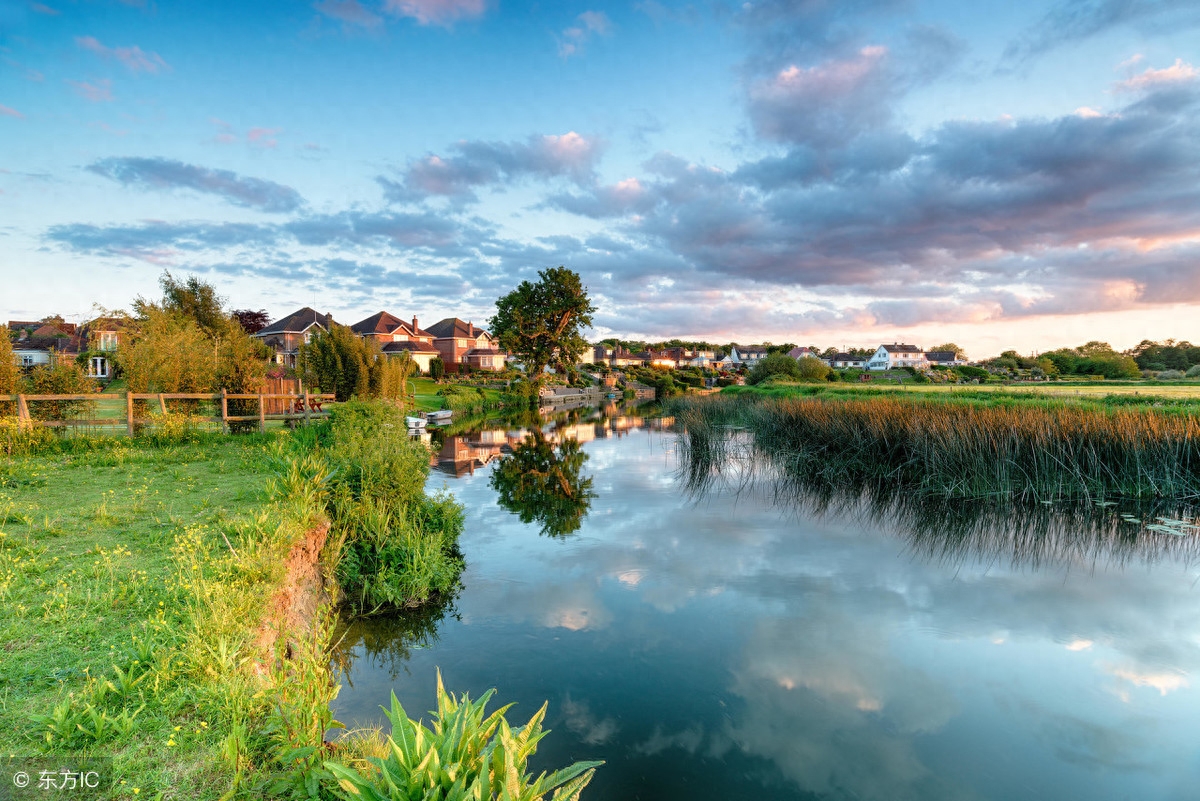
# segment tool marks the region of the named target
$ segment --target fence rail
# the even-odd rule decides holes
[[[209,401],[219,405],[220,416],[204,417],[199,419],[221,423],[227,430],[231,422],[258,422],[260,431],[264,430],[267,420],[308,421],[325,418],[328,414],[323,405],[336,401],[334,394],[305,392],[231,393],[223,391],[218,393],[147,393],[33,394],[0,395],[0,403],[16,403],[19,426],[63,427],[84,426],[114,426],[125,425],[129,436],[134,436],[137,425],[155,422],[171,414],[166,401],[177,400]],[[29,409],[29,403],[100,401],[125,401],[125,416],[118,418],[80,418],[47,420],[36,419]],[[257,414],[229,414],[230,400],[239,401],[257,401]],[[135,401],[158,402],[160,417],[137,417]]]

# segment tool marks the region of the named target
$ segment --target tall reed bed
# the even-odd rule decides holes
[[[673,410],[684,434],[685,468],[694,482],[727,460],[731,429],[744,429],[753,437],[753,459],[813,485],[839,486],[873,484],[899,489],[918,496],[966,499],[1006,499],[1028,502],[1052,502],[1071,499],[1136,498],[1200,499],[1200,417],[1190,414],[1165,414],[1153,409],[1134,407],[1092,408],[1052,401],[987,405],[922,397],[918,399],[888,396],[826,398],[817,396],[787,398],[719,397],[678,401]]]

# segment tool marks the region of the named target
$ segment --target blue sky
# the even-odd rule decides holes
[[[980,357],[1012,346],[1024,351],[1102,339],[1127,348],[1143,338],[1200,337],[1200,5],[1178,0],[1060,0],[1043,3],[792,0],[753,2],[514,3],[491,0],[323,0],[313,3],[0,2],[0,316],[23,319],[59,312],[73,320],[154,292],[162,269],[209,279],[238,308],[265,308],[276,318],[306,304],[351,323],[383,308],[403,317],[487,319],[497,297],[541,268],[564,264],[580,272],[599,305],[595,335],[863,345],[898,339],[930,346],[952,339]]]

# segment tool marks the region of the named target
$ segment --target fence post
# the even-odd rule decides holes
[[[263,394],[259,393],[258,397],[259,405],[259,414],[260,432],[265,434],[265,400]]]
[[[165,402],[164,393],[159,393],[158,398],[161,413],[164,417],[168,415],[167,407]]]
[[[227,390],[222,388],[220,397],[221,403],[221,416],[223,428],[227,434],[228,432],[228,411]]]
[[[127,435],[132,438],[134,435],[135,424],[134,423],[134,404],[133,393],[127,390],[126,395]]]
[[[310,404],[309,393],[305,391],[302,399],[305,425],[307,426],[310,422]]]
[[[17,400],[18,422],[19,426],[28,426],[32,427],[33,424],[25,398],[23,394],[17,394]]]

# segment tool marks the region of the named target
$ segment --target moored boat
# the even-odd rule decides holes
[[[409,429],[422,429],[427,425],[427,421],[424,417],[411,416],[407,416],[404,418]]]

